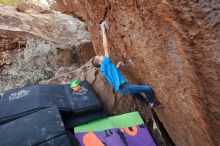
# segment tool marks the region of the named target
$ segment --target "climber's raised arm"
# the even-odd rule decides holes
[[[109,58],[109,54],[108,41],[106,30],[107,25],[105,21],[101,23],[101,27],[103,40],[103,44],[105,56]]]

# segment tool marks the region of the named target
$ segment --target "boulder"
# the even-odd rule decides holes
[[[1,93],[12,88],[24,86],[37,83],[42,80],[48,79],[52,77],[59,67],[79,66],[85,63],[94,55],[94,51],[89,34],[86,30],[85,23],[75,18],[62,14],[29,14],[17,12],[15,9],[1,7],[0,10],[0,78],[1,86],[0,93]]]
[[[42,14],[48,13],[52,13],[52,11],[50,9],[41,7],[41,6],[30,3],[19,3],[16,7],[16,8],[18,12],[29,13],[44,13]]]
[[[112,0],[96,0],[88,1],[78,0],[81,6],[83,11],[86,16],[88,28],[91,34],[93,44],[97,54],[103,54],[102,43],[100,32],[99,24],[101,20],[107,20],[110,27],[107,33],[110,41],[110,53],[113,62],[124,61],[127,67],[125,74],[129,80],[135,79],[140,84],[149,84],[154,90],[156,95],[165,107],[156,113],[176,145],[193,145],[208,146],[219,145],[220,141],[220,107],[220,89],[220,47],[220,1],[192,1],[188,0],[178,1],[158,0],[160,1],[150,0],[146,1],[142,0],[122,0],[118,1]],[[124,110],[130,107],[124,107],[120,110]]]

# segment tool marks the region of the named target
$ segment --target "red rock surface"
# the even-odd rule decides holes
[[[40,6],[30,3],[19,3],[16,7],[16,8],[18,12],[29,13],[41,13],[45,14],[48,13],[52,13],[52,11],[46,8],[44,8]]]
[[[127,69],[125,73],[129,79],[137,79],[138,83],[148,84],[153,87],[157,97],[165,107],[161,110],[157,111],[157,115],[164,125],[170,136],[176,145],[183,146],[198,146],[211,146],[220,144],[220,89],[220,10],[220,3],[218,0],[212,1],[197,1],[185,0],[181,1],[177,0],[172,1],[168,0],[137,0],[121,0],[117,1],[113,0],[91,0],[87,1],[79,0],[87,19],[88,28],[91,33],[94,46],[98,54],[103,54],[101,38],[99,30],[99,23],[103,18],[109,22],[110,28],[108,32],[110,43],[112,61],[115,62],[121,60],[125,62]]]
[[[85,20],[86,19],[85,15],[82,10],[81,5],[80,5],[78,0],[55,0],[51,6],[51,9],[58,11],[59,11],[66,14],[70,14],[81,19],[81,20]]]

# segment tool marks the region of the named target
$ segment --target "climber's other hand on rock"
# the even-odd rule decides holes
[[[126,65],[124,63],[120,61],[120,62],[117,63],[116,68],[124,67]]]

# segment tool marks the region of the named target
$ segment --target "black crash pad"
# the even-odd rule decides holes
[[[71,116],[63,118],[63,119],[65,126],[65,127],[69,129],[74,127],[75,126],[79,125],[83,123],[86,123],[90,121],[99,119],[107,116],[105,112],[104,111],[101,111],[97,112],[93,112],[85,113],[73,116]]]
[[[64,146],[69,146],[71,145],[68,137],[65,130],[64,125],[57,107],[53,106],[53,107],[45,109],[39,111],[23,117],[2,125],[0,127],[0,145],[3,146],[34,146],[38,145],[45,146],[60,146],[64,144],[66,145]]]
[[[40,85],[32,85],[27,87],[14,89],[6,92],[4,93],[0,102],[0,114],[0,124],[5,123],[12,120],[29,114],[51,106],[55,105],[63,112],[70,112],[72,111],[72,107],[69,102],[67,97],[72,95],[67,85],[42,85],[38,84]]]
[[[56,105],[59,109],[63,117],[73,117],[80,114],[85,113],[85,114],[97,112],[102,112],[103,108],[98,98],[93,91],[87,81],[81,81],[81,90],[78,92],[73,92],[69,85],[51,84],[47,85],[43,84],[33,85],[27,87],[14,89],[4,93],[0,102],[0,124],[3,124],[15,119],[29,114],[40,110],[46,108]],[[88,118],[85,120],[88,121]]]
[[[102,106],[98,98],[91,88],[89,83],[85,80],[80,83],[81,87],[81,89],[79,91],[75,92],[72,91],[72,97],[70,101],[71,104],[74,108],[74,112],[77,113],[82,113],[86,111],[86,113],[96,111],[100,111],[98,110],[102,109]]]
[[[69,140],[69,137],[67,135],[63,135],[61,136],[60,136],[56,138],[43,143],[38,145],[39,146],[71,146],[71,144]]]

